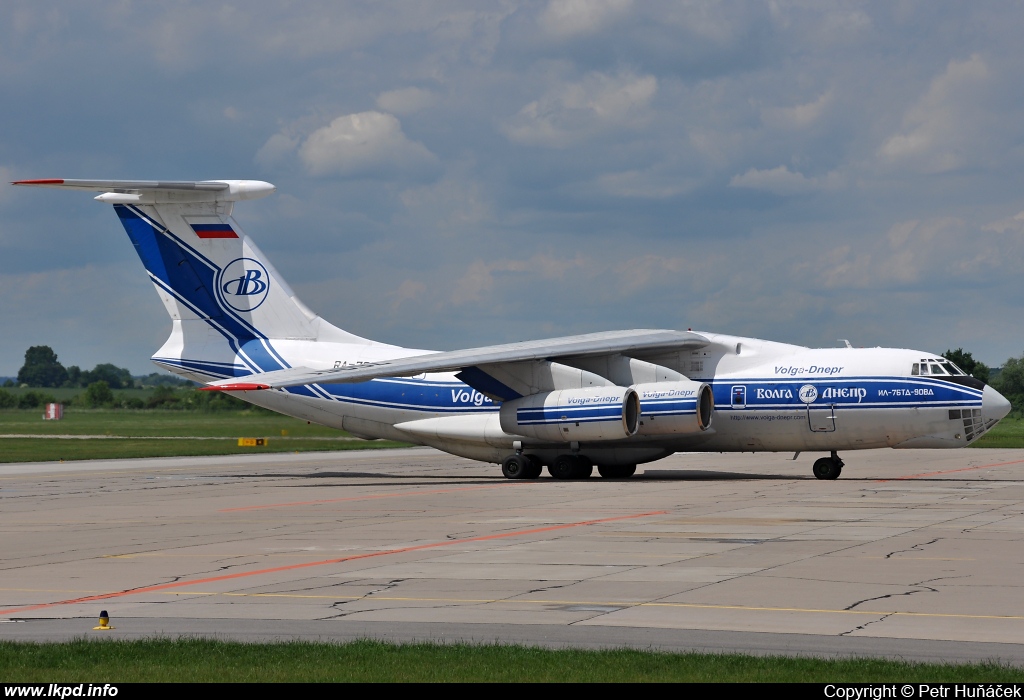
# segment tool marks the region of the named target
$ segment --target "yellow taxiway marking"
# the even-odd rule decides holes
[[[318,595],[283,593],[183,592],[168,592],[163,595],[186,596],[209,596],[344,600],[441,603],[490,604],[502,603],[509,604],[576,606],[596,606],[625,608],[646,607],[767,612],[780,612],[888,616],[902,616],[969,619],[1024,620],[1024,616],[910,612],[902,611],[881,611],[751,606],[743,606],[662,602],[584,601],[509,598],[501,599],[426,598],[420,597]]]

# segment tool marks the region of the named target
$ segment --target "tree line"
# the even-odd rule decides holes
[[[109,363],[98,364],[91,370],[84,370],[74,365],[65,368],[58,360],[57,354],[48,346],[33,346],[26,351],[24,363],[17,374],[17,384],[37,388],[85,388],[97,382],[105,382],[109,388],[113,390],[159,386],[190,386],[192,382],[176,377],[154,373],[147,376],[133,377],[129,370]]]
[[[129,370],[107,363],[97,364],[93,370],[83,370],[76,366],[65,367],[59,362],[57,354],[48,346],[33,346],[26,351],[24,364],[17,374],[17,385],[30,387],[34,390],[16,394],[0,387],[0,409],[7,408],[34,409],[49,403],[61,403],[66,406],[92,408],[157,409],[204,411],[241,410],[257,408],[245,402],[221,392],[200,392],[193,382],[176,377],[154,373],[147,376],[133,377]],[[59,400],[45,389],[83,388],[84,392]],[[126,390],[151,389],[144,397]],[[4,385],[9,388],[14,382],[9,381]]]

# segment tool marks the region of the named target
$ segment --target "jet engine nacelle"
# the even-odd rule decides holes
[[[507,433],[520,435],[548,442],[617,440],[630,437],[638,432],[640,405],[637,393],[632,388],[617,386],[588,388],[559,390],[536,394],[502,403],[499,416],[502,430]]]
[[[713,391],[708,384],[689,380],[684,381],[637,384],[632,387],[639,397],[641,409],[639,435],[677,435],[696,434],[707,430],[711,423],[714,411]]]

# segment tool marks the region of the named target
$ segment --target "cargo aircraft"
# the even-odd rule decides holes
[[[545,468],[556,479],[587,478],[596,470],[607,479],[633,476],[637,466],[681,451],[826,453],[812,465],[818,479],[837,479],[844,465],[838,451],[878,448],[955,448],[969,446],[1011,410],[1006,398],[939,355],[915,350],[841,347],[818,349],[716,333],[670,330],[620,330],[443,352],[409,349],[364,339],[334,326],[306,307],[231,215],[235,202],[265,197],[276,190],[270,183],[244,180],[166,181],[24,180],[12,184],[100,192],[94,199],[112,204],[172,320],[171,335],[151,360],[174,373],[268,409],[368,438],[383,438],[426,445],[466,458],[499,464],[507,479],[536,479]]]

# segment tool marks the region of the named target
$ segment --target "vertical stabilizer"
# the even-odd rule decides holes
[[[201,376],[233,376],[289,367],[271,341],[324,341],[365,345],[372,342],[332,326],[307,308],[231,215],[234,202],[268,195],[276,189],[267,182],[250,181],[156,182],[150,181],[36,180],[17,184],[99,191],[98,201],[112,204],[174,324],[171,336],[153,360],[176,371]]]

